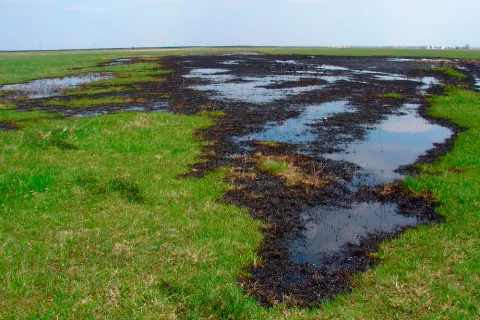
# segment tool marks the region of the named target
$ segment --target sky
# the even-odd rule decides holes
[[[480,47],[480,0],[255,0],[44,0],[0,0],[0,50],[26,50],[77,49],[135,47],[265,45],[272,46],[420,46],[424,45],[443,46],[465,46]]]

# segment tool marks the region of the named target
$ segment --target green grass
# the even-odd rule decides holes
[[[4,103],[0,101],[0,110],[12,110],[16,108],[15,104],[11,103]]]
[[[87,85],[82,86],[65,94],[64,96],[90,95],[117,92],[121,92],[131,88],[128,86],[130,86],[140,82],[147,82],[162,81],[165,79],[161,76],[172,72],[172,70],[162,70],[160,65],[158,63],[150,62],[139,62],[131,64],[118,66],[97,67],[89,69],[89,71],[102,72],[111,72],[115,74],[114,78],[95,82]],[[121,102],[113,102],[117,104]]]
[[[381,98],[398,99],[402,99],[405,97],[402,94],[398,93],[388,93],[386,94],[381,94],[380,96]]]
[[[451,67],[440,67],[436,68],[423,68],[419,70],[427,71],[431,71],[440,72],[452,77],[461,79],[467,77],[466,74],[463,73]]]
[[[279,160],[267,157],[262,157],[259,161],[258,166],[260,170],[268,172],[272,174],[273,175],[279,175],[279,174],[287,172],[289,169],[289,164],[287,161]]]
[[[434,70],[442,72],[450,76],[457,78],[466,78],[467,76],[463,73],[456,70],[450,67],[442,67],[440,68],[435,68]]]
[[[154,114],[122,114],[74,120],[46,120],[29,124],[19,132],[0,132],[2,151],[0,159],[0,244],[0,316],[8,318],[90,318],[133,318],[137,317],[162,318],[177,314],[187,317],[205,317],[212,313],[242,317],[247,317],[256,306],[255,302],[244,294],[236,282],[242,266],[253,261],[254,251],[260,240],[259,225],[245,211],[216,202],[228,186],[221,182],[224,174],[221,170],[201,179],[179,179],[178,175],[187,172],[203,144],[192,135],[193,131],[211,125],[209,118],[196,116],[186,117],[158,113]]]
[[[147,64],[150,70],[144,73],[142,81],[150,81],[168,72],[155,70],[159,66],[155,63],[137,63],[117,66],[95,67],[98,63],[105,62],[113,59],[153,53],[157,55],[165,55],[166,51],[163,52],[159,51],[148,52],[121,50],[114,50],[110,51],[94,51],[86,52],[82,51],[74,52],[60,52],[0,53],[0,85],[14,83],[24,82],[30,80],[51,77],[56,77],[87,72],[98,71],[125,72],[128,78],[130,73],[144,68]],[[125,77],[118,81],[122,84],[129,83],[134,83],[135,81],[128,82]]]
[[[92,95],[121,92],[131,88],[125,86],[135,84],[139,82],[163,81],[158,75],[164,75],[172,72],[172,70],[162,70],[158,63],[150,62],[140,62],[121,66],[110,66],[98,68],[96,67],[90,71],[103,72],[114,72],[115,78],[95,82],[67,92],[64,96],[74,98],[69,100],[52,99],[42,102],[46,106],[60,106],[72,108],[87,108],[100,105],[119,104],[135,101],[130,98],[123,98],[115,96],[105,97],[89,97],[75,99],[75,96],[82,95]]]
[[[209,111],[203,110],[199,112],[198,111],[197,115],[202,116],[210,117],[211,118],[216,118],[225,116],[227,114],[223,111],[221,110],[217,110]]]
[[[107,93],[118,93],[126,91],[126,88],[119,86],[114,86],[110,87],[97,89],[89,89],[81,88],[77,90],[73,90],[66,93],[62,96],[68,96],[89,95],[95,95]]]
[[[44,106],[60,106],[72,108],[86,108],[100,105],[121,104],[133,101],[133,100],[129,98],[111,97],[106,97],[102,98],[85,98],[69,100],[56,100],[54,99],[43,102]]]
[[[413,49],[391,48],[326,48],[292,47],[280,47],[278,48],[269,48],[259,49],[259,51],[268,54],[292,54],[303,55],[348,56],[381,56],[398,57],[441,58],[474,59],[480,59],[480,50],[435,50]]]
[[[160,70],[161,66],[157,63],[151,62],[138,62],[138,63],[116,66],[96,68],[92,68],[88,71],[107,72],[112,72],[116,75],[115,78],[99,81],[91,85],[91,87],[106,86],[131,85],[140,82],[149,82],[163,80],[162,76],[172,72],[172,70]]]
[[[188,171],[205,143],[194,137],[193,131],[213,125],[208,111],[196,116],[182,116],[163,113],[127,113],[69,120],[47,119],[50,115],[39,111],[17,112],[12,105],[1,105],[0,119],[23,122],[20,131],[0,131],[0,318],[178,318],[311,319],[392,319],[405,318],[432,319],[480,319],[480,239],[480,107],[480,94],[448,86],[445,96],[431,97],[430,115],[450,119],[467,130],[459,134],[452,152],[433,164],[420,166],[422,174],[407,179],[406,186],[415,192],[430,191],[441,204],[437,211],[447,219],[445,223],[408,231],[396,239],[382,244],[377,256],[383,261],[377,268],[355,277],[353,294],[340,296],[313,309],[262,308],[237,285],[237,277],[246,274],[241,267],[261,262],[254,254],[261,242],[260,222],[253,220],[245,211],[218,201],[229,187],[223,181],[225,170],[219,170],[202,179],[178,177]],[[62,73],[64,61],[52,62],[41,55],[38,61],[32,53],[28,66],[44,74]],[[288,162],[274,159],[265,166],[273,172],[285,172]],[[82,59],[69,57],[70,63],[96,63],[84,52]],[[17,79],[28,76],[17,60],[18,74],[7,79]],[[5,57],[0,53],[0,80],[4,74]],[[66,53],[51,53],[57,60]]]
[[[40,119],[44,119],[55,118],[60,116],[59,114],[55,114],[47,113],[43,111],[39,111],[35,110],[29,111],[19,112],[15,110],[1,110],[0,108],[0,121],[16,122],[17,121],[24,121]]]
[[[96,65],[98,62],[107,61],[114,58],[128,56],[127,52],[100,52],[41,52],[37,53],[33,52],[27,53],[0,53],[0,85],[11,83],[17,83],[40,78],[64,76],[71,74],[77,74],[83,72],[82,70],[71,70],[72,67],[82,68],[83,67],[90,67]]]

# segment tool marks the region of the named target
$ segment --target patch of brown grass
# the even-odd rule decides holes
[[[257,175],[255,172],[249,172],[244,170],[244,168],[238,167],[230,167],[228,171],[230,176],[235,178],[239,178],[245,180],[249,180],[251,181],[256,179]]]
[[[263,146],[272,147],[276,147],[280,145],[279,143],[275,141],[266,140],[264,141],[260,141],[256,144]]]
[[[154,98],[168,99],[172,97],[172,93],[168,92],[152,92],[147,94],[149,95],[147,96]]]
[[[295,160],[294,157],[285,155],[281,156],[273,155],[266,156],[258,152],[254,157],[254,162],[256,162],[258,167],[261,171],[272,173],[282,179],[287,186],[304,186],[316,188],[322,187],[330,181],[328,177],[322,174],[323,167],[321,167],[312,163],[311,168],[307,169],[305,165],[300,166]],[[284,169],[278,170],[272,170],[272,167],[279,163],[284,163]]]
[[[186,105],[181,103],[175,103],[174,106],[176,109],[187,109],[190,107]]]

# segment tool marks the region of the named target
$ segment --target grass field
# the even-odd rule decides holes
[[[104,62],[114,59],[150,55],[160,56],[185,54],[190,53],[221,53],[244,52],[257,52],[267,54],[289,54],[312,55],[359,56],[387,56],[410,57],[450,58],[467,59],[475,59],[480,60],[480,50],[432,50],[398,49],[356,48],[315,48],[301,47],[281,48],[241,47],[239,48],[206,48],[184,49],[130,50],[105,50],[83,51],[22,52],[16,53],[0,52],[0,85],[27,81],[33,79],[60,76],[82,72],[81,70],[71,68],[87,68],[83,73],[100,62]]]
[[[385,319],[471,319],[480,317],[480,232],[478,228],[480,216],[480,94],[448,86],[444,95],[430,98],[430,115],[449,119],[468,130],[459,134],[452,152],[433,164],[420,166],[421,174],[407,179],[406,186],[415,192],[429,191],[441,205],[437,211],[447,219],[445,223],[408,231],[397,239],[384,243],[377,255],[383,260],[380,266],[355,278],[355,289],[352,294],[340,296],[313,309],[262,308],[242,291],[236,280],[245,265],[262,262],[254,254],[261,241],[261,222],[253,220],[245,210],[219,203],[218,199],[230,187],[222,181],[228,171],[219,170],[202,179],[180,177],[195,161],[206,141],[199,141],[192,132],[213,124],[214,120],[208,111],[192,117],[162,113],[125,113],[78,119],[59,119],[55,116],[37,111],[17,112],[12,104],[0,103],[0,121],[16,121],[20,130],[0,132],[0,318],[198,318]],[[69,52],[0,54],[0,83],[10,83],[48,76],[58,76],[86,71],[68,69],[74,67],[91,67],[109,59],[148,53],[141,51]],[[450,54],[479,59],[480,53],[475,51],[384,51],[345,49],[272,48],[261,50],[268,53],[294,52],[301,54],[435,56]],[[288,164],[269,160],[264,168],[281,173]],[[185,51],[154,51],[147,54],[177,54]],[[106,83],[104,89],[115,87],[115,83]]]

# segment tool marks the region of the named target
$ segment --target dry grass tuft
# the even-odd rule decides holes
[[[244,168],[238,167],[233,167],[229,168],[229,176],[236,178],[242,179],[244,180],[248,180],[252,181],[256,179],[257,175],[255,172],[246,172]]]
[[[304,186],[316,188],[320,188],[326,184],[331,180],[326,176],[322,176],[323,167],[318,166],[312,163],[309,172],[304,166],[300,166],[295,163],[295,159],[291,156],[266,156],[258,152],[254,157],[254,160],[261,171],[267,172],[279,177],[284,181],[287,186]]]

